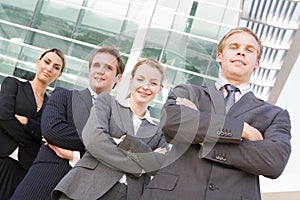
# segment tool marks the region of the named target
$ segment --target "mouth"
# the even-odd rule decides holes
[[[143,96],[150,96],[151,94],[144,92],[140,91],[136,91]]]
[[[99,77],[95,77],[94,79],[98,82],[104,81],[106,79]]]
[[[47,73],[48,72],[43,72],[43,75],[46,77],[51,77],[51,74]]]
[[[246,63],[244,61],[240,60],[234,60],[230,62],[238,65],[244,65],[245,67]]]

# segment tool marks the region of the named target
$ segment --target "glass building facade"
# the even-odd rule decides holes
[[[298,1],[276,0],[178,0],[21,0],[1,0],[0,5],[0,84],[5,76],[14,76],[24,80],[31,80],[34,76],[35,70],[35,61],[44,50],[50,48],[60,48],[67,56],[67,67],[61,78],[49,86],[49,93],[57,86],[72,89],[80,89],[88,86],[88,57],[94,49],[103,46],[114,46],[119,48],[126,63],[124,81],[129,80],[128,73],[138,60],[146,57],[155,59],[161,62],[166,68],[166,78],[164,90],[152,104],[150,110],[155,117],[159,118],[160,109],[166,98],[170,89],[181,83],[188,83],[209,86],[214,83],[219,73],[219,67],[215,60],[217,44],[223,35],[232,28],[239,26],[247,26],[257,33],[262,40],[264,47],[261,67],[253,75],[250,83],[255,95],[267,101],[275,86],[281,71],[288,74],[291,69],[283,70],[284,59],[289,56],[290,48],[294,43],[293,39],[299,34],[299,15],[300,5]],[[125,82],[121,82],[114,92],[117,96],[119,91],[126,91]],[[281,81],[288,77],[281,76]]]

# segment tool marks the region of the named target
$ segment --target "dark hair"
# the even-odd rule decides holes
[[[138,68],[140,66],[144,64],[150,65],[152,67],[157,69],[160,73],[162,77],[161,81],[161,85],[163,81],[165,76],[164,69],[164,68],[161,64],[161,63],[153,59],[147,58],[142,60],[141,60],[136,63],[131,72],[131,77],[132,79],[135,75],[136,71]]]
[[[237,33],[241,33],[245,32],[249,34],[254,37],[257,42],[258,42],[259,48],[257,50],[257,58],[259,59],[261,58],[262,50],[262,44],[260,40],[257,36],[253,31],[246,27],[240,27],[232,29],[220,40],[217,52],[222,52],[224,48],[226,40],[232,35],[236,34]]]
[[[116,57],[118,64],[117,70],[117,74],[122,74],[124,72],[125,66],[124,62],[118,49],[117,49],[113,47],[103,47],[98,49],[92,53],[89,59],[89,67],[90,69],[94,58],[96,54],[101,53],[107,53],[115,57]]]
[[[53,52],[59,56],[62,62],[62,67],[61,71],[62,73],[65,68],[66,62],[66,61],[64,53],[60,50],[55,48],[51,48],[53,49],[49,49],[43,52],[39,59],[41,60],[47,53],[52,52]]]

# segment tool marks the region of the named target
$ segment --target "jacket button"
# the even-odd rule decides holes
[[[211,183],[210,185],[209,183],[209,190],[214,191],[216,189],[215,185]]]

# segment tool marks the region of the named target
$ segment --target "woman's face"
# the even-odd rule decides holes
[[[134,76],[134,77],[131,78],[130,86],[131,84],[131,94],[130,96],[132,100],[139,104],[144,104],[148,105],[151,101],[155,99],[156,95],[160,92],[163,86],[161,84],[162,80],[162,76],[159,70],[147,64],[141,64],[137,69]]]
[[[46,84],[49,84],[61,76],[62,72],[61,73],[62,69],[63,63],[61,59],[56,53],[52,52],[47,52],[42,58],[37,60],[36,63],[37,69],[36,78],[40,81]]]

